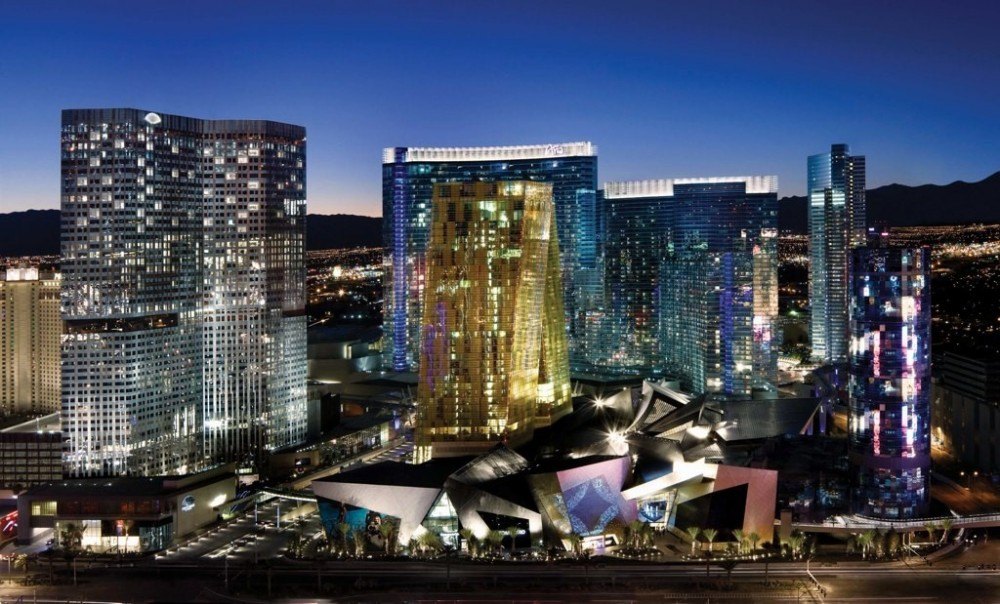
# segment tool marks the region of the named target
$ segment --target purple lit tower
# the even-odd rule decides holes
[[[929,248],[903,248],[874,243],[854,250],[850,288],[850,413],[849,428],[852,465],[854,469],[853,504],[855,513],[882,518],[914,518],[927,512],[929,498],[930,442],[931,331],[930,280],[931,257]]]

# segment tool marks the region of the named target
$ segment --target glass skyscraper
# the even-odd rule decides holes
[[[776,372],[777,318],[777,186],[776,177],[721,177],[607,183],[603,194],[606,225],[604,266],[611,325],[608,341],[614,345],[607,364],[609,373],[674,373],[694,392],[715,392],[738,396],[749,395],[752,388],[773,378]]]
[[[386,248],[383,351],[387,367],[399,371],[415,370],[419,362],[418,346],[427,274],[425,258],[430,233],[433,186],[437,183],[527,181],[552,183],[563,282],[563,300],[572,366],[585,369],[598,354],[591,341],[597,331],[586,327],[594,324],[592,317],[601,313],[603,301],[597,232],[596,196],[597,150],[589,141],[577,143],[498,147],[430,148],[399,147],[385,149],[383,159],[383,233]]]
[[[850,306],[850,402],[849,431],[851,458],[855,471],[853,506],[857,513],[884,518],[913,518],[927,512],[929,500],[931,362],[931,310],[930,287],[931,254],[928,248],[904,248],[874,244],[853,249]]]
[[[843,363],[848,359],[848,284],[850,248],[864,245],[867,236],[865,190],[865,156],[850,156],[848,145],[834,144],[829,152],[808,157],[808,181],[807,188],[809,229],[811,336],[813,358],[826,363]]]
[[[545,426],[571,410],[571,393],[559,263],[558,233],[550,183],[509,181],[434,185],[431,232],[426,253],[427,275],[418,386],[418,421],[415,431],[415,458],[418,463],[427,459],[483,452],[501,441],[514,446],[528,441],[536,427]]]
[[[264,450],[301,442],[306,432],[305,387],[306,352],[304,303],[305,131],[301,127],[265,121],[232,120],[210,121],[130,109],[64,110],[62,117],[62,314],[64,321],[62,356],[62,415],[67,471],[73,475],[149,475],[190,472],[219,462],[252,460]]]

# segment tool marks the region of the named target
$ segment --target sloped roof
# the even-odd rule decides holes
[[[361,484],[409,487],[434,488],[442,488],[446,479],[456,470],[470,461],[470,457],[456,457],[435,459],[417,465],[394,461],[387,461],[361,467],[318,479],[314,482]]]
[[[715,431],[724,441],[729,442],[761,439],[785,435],[797,435],[802,433],[813,418],[819,406],[819,399],[811,398],[787,399],[773,399],[719,402],[724,414],[724,424]]]

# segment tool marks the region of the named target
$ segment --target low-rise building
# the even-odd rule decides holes
[[[933,383],[932,410],[932,435],[935,445],[940,445],[960,461],[984,473],[1000,474],[1000,360],[980,359],[949,353],[940,358],[938,374]]]
[[[63,479],[62,454],[63,442],[58,413],[53,413],[42,417],[35,418],[0,429],[0,488],[17,491],[40,483]]]
[[[18,543],[27,544],[44,537],[50,530],[57,545],[62,545],[65,540],[73,538],[82,549],[97,552],[149,552],[167,548],[178,539],[216,521],[235,496],[236,480],[233,466],[229,465],[196,474],[182,476],[94,478],[64,480],[37,485],[18,496]]]

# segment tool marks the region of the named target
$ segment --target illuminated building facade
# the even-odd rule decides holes
[[[926,512],[929,499],[931,365],[931,315],[930,282],[931,257],[929,249],[880,246],[874,245],[853,249],[850,314],[851,343],[850,350],[850,406],[849,423],[851,458],[855,468],[854,508],[857,513],[884,518],[912,518]]]
[[[65,460],[70,475],[178,474],[223,461],[242,459],[302,440],[306,431],[305,388],[306,354],[304,305],[305,133],[302,127],[263,121],[209,121],[130,109],[64,110],[62,122],[62,195],[63,431],[68,441]]]
[[[536,426],[546,425],[572,409],[559,265],[558,239],[551,184],[523,182],[440,184],[434,185],[431,233],[426,254],[427,277],[418,385],[418,422],[415,433],[416,461],[480,452],[502,441],[517,445],[529,440]]]
[[[847,144],[834,144],[829,152],[808,157],[808,177],[807,181],[810,269],[809,290],[811,314],[810,333],[813,357],[823,363],[846,363],[848,352],[848,284],[850,249],[864,245],[867,236],[865,191],[866,181],[866,169],[865,156],[851,156]]]
[[[523,146],[453,148],[427,148],[401,147],[385,149],[383,160],[383,233],[385,245],[384,359],[387,367],[397,371],[415,370],[419,363],[420,322],[423,315],[423,299],[427,282],[426,251],[430,237],[433,186],[437,183],[531,181],[551,183],[560,249],[565,320],[569,340],[571,365],[575,368],[586,368],[602,353],[594,341],[600,331],[594,326],[602,313],[603,295],[597,237],[596,182],[597,164],[596,146],[588,142],[572,143]]]
[[[657,180],[607,183],[603,191],[607,231],[605,238],[605,279],[612,326],[609,341],[614,343],[611,368],[645,373],[674,372],[694,392],[716,392],[739,396],[749,395],[753,387],[774,377],[777,360],[777,177],[759,176]]]
[[[62,327],[60,313],[60,274],[40,273],[36,267],[8,268],[0,283],[0,413],[50,414],[60,410],[60,342]]]

